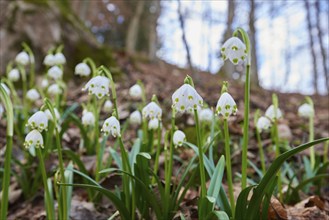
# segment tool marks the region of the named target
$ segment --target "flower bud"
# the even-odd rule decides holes
[[[19,64],[20,64],[24,66],[28,64],[30,60],[28,53],[24,51],[23,51],[18,54],[17,55],[15,59],[15,61]]]
[[[38,130],[32,130],[32,131],[28,133],[25,139],[25,140],[24,144],[25,148],[29,148],[33,146],[33,147],[37,148],[42,147],[40,148],[44,148],[43,138],[41,134]]]
[[[200,111],[199,118],[201,122],[212,122],[213,120],[213,111],[211,109],[207,108],[208,109],[203,109]]]
[[[140,125],[142,121],[141,113],[137,110],[135,111],[134,112],[130,114],[129,120],[132,125]]]
[[[44,59],[43,62],[43,64],[48,66],[52,66],[56,65],[55,56],[52,54],[47,54]]]
[[[29,89],[31,90],[27,91],[26,95],[27,99],[33,102],[39,99],[40,97],[40,95],[36,89]]]
[[[306,103],[302,105],[298,108],[298,112],[299,116],[306,118],[308,118],[313,117],[314,113],[314,109],[313,108],[310,104]]]
[[[186,140],[186,136],[185,136],[184,132],[183,132],[180,130],[176,130],[173,136],[173,142],[175,146],[182,146],[184,141]]]
[[[54,96],[61,93],[62,91],[60,87],[58,86],[60,85],[54,84],[53,84],[49,86],[47,91],[48,93],[49,94]]]
[[[14,69],[11,70],[8,74],[8,79],[13,82],[16,82],[20,79],[20,75],[19,70],[14,68]]]
[[[106,100],[103,107],[104,112],[110,112],[112,109],[113,105],[111,101],[110,100]]]
[[[220,97],[217,103],[216,108],[216,112],[219,116],[220,114],[222,115],[226,118],[227,118],[231,115],[236,113],[237,111],[237,106],[234,100],[230,94],[226,92],[224,92]]]
[[[260,133],[261,132],[264,130],[268,130],[271,126],[271,121],[266,117],[263,116],[259,118],[257,122],[256,126]]]
[[[41,86],[43,89],[47,87],[48,87],[49,83],[47,79],[43,79],[41,82]]]
[[[147,118],[152,119],[156,118],[160,120],[161,120],[162,113],[162,109],[154,102],[151,102],[143,108],[142,112],[143,118]]]
[[[232,63],[236,65],[239,64],[240,61],[244,61],[247,57],[247,53],[245,44],[238,38],[236,37],[231,37],[233,38],[229,38],[223,45],[221,49],[221,53],[224,60],[229,59]]]
[[[4,109],[2,105],[0,103],[0,119],[1,119],[4,112]]]
[[[57,66],[55,66],[51,67],[48,71],[48,76],[55,80],[61,79],[63,74],[63,73],[62,69]]]
[[[44,130],[47,130],[48,124],[48,119],[46,114],[42,111],[39,111],[35,113],[28,119],[27,126],[31,127],[31,129],[35,129],[41,132]]]
[[[269,118],[269,119],[273,121],[274,120],[278,119],[282,117],[282,113],[280,109],[278,107],[277,109],[273,106],[275,105],[270,105],[272,106],[269,106],[265,113],[265,116]]]
[[[76,75],[85,76],[89,76],[91,74],[91,70],[89,66],[85,63],[80,63],[76,65],[75,69],[75,73]]]
[[[88,111],[86,111],[83,113],[82,120],[82,124],[86,126],[93,126],[95,123],[95,118],[93,113]]]
[[[111,117],[105,120],[101,131],[105,133],[105,135],[112,135],[114,137],[119,137],[121,136],[120,129],[120,124],[118,120],[113,116],[111,116]]]
[[[132,86],[129,90],[129,94],[132,98],[137,99],[141,99],[142,97],[142,89],[140,85],[136,84]]]
[[[202,107],[203,103],[203,99],[202,98],[192,86],[188,84],[183,84],[180,88],[176,90],[172,96],[173,108],[174,108],[178,111],[183,113],[187,111],[191,112],[199,107]]]
[[[152,119],[151,119],[148,124],[148,129],[151,130],[155,130],[159,128],[159,120],[156,118]]]
[[[64,53],[58,52],[60,53],[56,53],[54,57],[55,59],[55,64],[58,65],[62,65],[66,63],[66,59],[64,55],[62,54]]]

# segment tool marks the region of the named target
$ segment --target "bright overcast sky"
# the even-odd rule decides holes
[[[306,30],[305,13],[302,1],[289,1],[289,6],[280,9],[280,14],[272,20],[268,18],[268,4],[262,6],[256,15],[257,47],[260,83],[264,88],[273,89],[277,89],[284,92],[300,92],[305,94],[309,94],[313,93],[312,84],[312,66],[308,43],[308,34]],[[187,10],[186,28],[187,40],[191,51],[192,61],[195,66],[202,70],[207,70],[210,61],[212,73],[217,72],[221,64],[221,60],[217,56],[225,27],[227,6],[227,1],[182,1],[183,10]],[[163,11],[159,21],[158,31],[162,42],[162,47],[157,55],[171,63],[181,66],[186,66],[186,55],[184,46],[182,42],[181,33],[177,13],[177,1],[163,1]],[[236,11],[237,16],[235,19],[234,27],[240,26],[247,29],[249,5],[245,3],[241,5],[238,3]],[[292,59],[290,63],[290,74],[288,78],[288,84],[285,84],[286,62],[285,63],[286,51],[290,44]],[[212,13],[205,16],[210,16],[218,21],[213,23],[211,30],[206,19],[202,19],[202,12],[205,7],[212,7]],[[320,92],[325,93],[325,85],[324,78],[321,71],[319,78]],[[328,36],[328,19],[325,15],[321,21],[324,31]],[[325,44],[328,48],[328,38],[324,37]],[[209,60],[208,54],[211,49],[211,60]]]

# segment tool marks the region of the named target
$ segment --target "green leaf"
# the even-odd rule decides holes
[[[275,180],[271,182],[273,183],[267,188],[267,189],[265,193],[265,196],[263,201],[262,210],[262,219],[264,220],[268,219],[268,208],[270,204],[271,197],[275,187],[276,186],[278,177],[275,177]]]
[[[209,218],[211,219],[226,220],[230,220],[229,216],[225,213],[227,212],[221,211],[213,211],[210,216]]]
[[[205,197],[199,199],[198,206],[198,213],[199,219],[207,219],[207,218],[213,210],[216,200],[214,197],[209,196],[205,196]]]
[[[241,191],[237,199],[236,207],[235,212],[235,219],[238,220],[244,220],[246,217],[248,202],[248,198],[250,191],[256,186],[250,186]]]
[[[112,157],[115,161],[119,169],[122,170],[122,164],[121,157],[119,155],[114,149],[110,148],[109,150]]]
[[[213,175],[211,176],[210,183],[207,193],[207,195],[212,197],[217,198],[219,194],[220,188],[221,184],[222,186],[222,181],[225,165],[225,160],[224,156],[221,156],[220,160],[218,162],[214,171]]]

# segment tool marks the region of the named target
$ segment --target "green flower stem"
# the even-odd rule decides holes
[[[29,54],[30,62],[30,67],[29,78],[29,82],[30,84],[29,83],[30,88],[34,88],[33,87],[35,84],[35,60],[34,55],[30,47],[24,42],[23,41],[22,45],[25,51]]]
[[[323,159],[323,163],[326,163],[328,160],[328,151],[329,141],[328,141],[324,143],[324,152]]]
[[[230,150],[230,139],[229,134],[228,123],[226,118],[224,118],[224,126],[225,144],[225,151],[227,175],[228,184],[230,200],[231,207],[233,215],[233,219],[234,219],[235,207],[235,202],[232,177],[231,159]]]
[[[7,120],[6,141],[6,147],[3,177],[2,180],[2,189],[1,210],[0,219],[5,219],[7,218],[8,206],[9,186],[10,182],[11,166],[12,147],[13,141],[14,123],[14,119],[13,106],[9,96],[5,90],[0,83],[0,96],[1,100],[4,105],[6,110]]]
[[[278,132],[278,128],[277,119],[275,119],[274,122],[273,126],[274,136],[274,141],[276,148],[275,154],[277,159],[280,155],[279,140]],[[283,200],[282,185],[281,174],[281,170],[279,169],[277,173],[278,177],[278,183],[279,199],[281,203]]]
[[[44,159],[42,155],[42,153],[40,148],[36,148],[41,170],[44,187],[45,193],[45,204],[47,212],[47,219],[52,220],[50,219],[55,219],[55,216],[53,208],[51,205],[51,199],[48,186],[47,180],[47,176],[45,168]]]
[[[109,70],[105,67],[100,65],[99,70],[104,72],[106,76],[110,79],[111,86],[111,90],[113,99],[113,102],[114,112],[117,118],[119,119],[119,115],[117,105],[117,97],[116,92],[115,85],[112,75]]]
[[[311,116],[309,119],[309,142],[315,141],[314,140],[314,116]],[[310,157],[311,167],[313,171],[315,167],[315,154],[314,147],[313,145],[310,149]]]
[[[197,109],[194,109],[195,123],[196,125],[197,141],[199,153],[199,165],[200,169],[201,187],[201,196],[199,197],[203,198],[205,197],[207,192],[206,189],[206,181],[204,168],[203,151],[201,143],[201,138],[199,122],[198,114]]]
[[[23,105],[22,109],[24,117],[25,122],[28,118],[28,110],[29,108],[27,106],[26,96],[27,90],[27,83],[26,72],[23,66],[19,65],[16,66],[18,67],[20,74],[21,72],[22,80],[22,90],[23,88],[22,97],[22,107]]]
[[[100,146],[99,137],[99,110],[100,108],[98,107],[96,97],[94,97],[94,115],[95,119],[94,132],[95,145],[96,153],[96,169],[95,178],[96,182],[98,182],[100,177],[100,175],[99,171],[101,170],[102,162]]]
[[[236,36],[240,33],[244,42],[246,46],[246,49],[248,56],[246,68],[245,92],[244,105],[244,120],[243,135],[242,156],[242,171],[241,169],[242,177],[241,183],[242,187],[242,190],[246,188],[247,184],[247,153],[248,149],[249,129],[249,111],[250,103],[249,105],[250,99],[249,101],[250,91],[250,76],[251,56],[250,41],[248,35],[242,28],[239,28],[235,31],[234,31],[233,35]]]
[[[92,73],[92,77],[98,76],[97,75],[97,70],[95,62],[90,58],[88,57],[84,59],[83,62],[90,65],[91,67]]]
[[[159,123],[157,131],[157,135],[158,137],[157,142],[157,146],[155,159],[154,168],[154,173],[157,174],[159,166],[159,160],[161,149],[161,129],[160,125],[161,123],[159,120]],[[156,180],[154,176],[152,179],[152,184],[155,184],[156,182]]]
[[[261,139],[260,133],[258,129],[256,127],[256,136],[259,150],[261,165],[262,171],[264,175],[266,171],[265,157],[264,159],[264,156],[263,145]]]

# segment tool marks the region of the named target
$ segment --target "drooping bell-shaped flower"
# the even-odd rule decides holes
[[[224,43],[221,49],[221,53],[224,60],[229,59],[233,64],[237,65],[240,61],[244,61],[247,57],[247,53],[245,44],[238,38],[236,37],[231,37]]]
[[[147,118],[151,119],[158,118],[156,119],[161,120],[162,114],[162,110],[156,103],[152,101],[153,102],[151,102],[143,108],[142,112],[143,118]]]
[[[183,132],[180,130],[176,130],[174,133],[173,138],[173,142],[175,146],[182,146],[184,141],[186,140],[186,136],[185,136],[184,132]]]
[[[89,82],[84,86],[83,91],[88,90],[88,91],[90,95],[93,94],[99,99],[105,96],[105,95],[109,95],[109,91],[110,81],[107,77],[103,76],[96,76],[89,80]]]
[[[17,82],[20,78],[20,74],[18,69],[15,68],[11,70],[10,71],[8,74],[8,79],[13,82]]]
[[[25,140],[24,144],[25,148],[29,148],[33,146],[33,147],[38,148],[44,148],[44,144],[42,135],[41,134],[38,130],[33,130],[29,132],[26,137]]]
[[[11,93],[10,90],[6,84],[5,83],[1,83],[0,85],[1,85],[8,95],[12,94]]]
[[[105,133],[105,135],[112,135],[114,137],[119,137],[121,136],[120,129],[120,124],[116,117],[112,116],[111,117],[105,120],[103,125],[101,131]]]
[[[148,124],[148,129],[151,130],[155,130],[159,128],[159,120],[156,118],[154,118],[150,120]]]
[[[136,84],[132,86],[129,90],[129,95],[133,98],[137,100],[137,99],[141,99],[142,97],[142,89],[140,85]]]
[[[44,59],[43,62],[43,64],[48,66],[52,66],[56,65],[56,63],[55,56],[52,54],[47,54]]]
[[[313,109],[312,105],[308,104],[309,103],[305,103],[298,108],[298,112],[299,116],[306,118],[308,118],[313,117],[314,113],[314,109]]]
[[[199,107],[202,107],[203,103],[203,99],[202,98],[192,86],[188,84],[183,84],[180,88],[176,90],[172,96],[173,108],[174,108],[179,112],[183,112],[181,113],[188,112],[186,111],[191,112]]]
[[[279,108],[275,108],[274,105],[270,105],[272,106],[269,106],[265,113],[265,116],[269,118],[269,119],[273,121],[274,120],[278,119],[282,117],[282,113],[280,109]]]
[[[214,115],[212,110],[208,108],[206,109],[202,109],[199,114],[199,120],[203,122],[211,122],[213,119],[213,115]]]
[[[62,91],[62,90],[58,84],[53,84],[49,86],[47,90],[48,94],[49,94],[54,96],[61,93]]]
[[[112,110],[113,104],[110,100],[106,100],[103,106],[103,110],[106,112],[110,112]]]
[[[266,117],[263,116],[261,117],[257,120],[257,122],[256,126],[259,131],[260,132],[264,130],[268,130],[271,126],[271,121]]]
[[[234,100],[230,94],[226,92],[223,92],[218,101],[216,107],[216,112],[218,115],[222,115],[226,118],[227,118],[231,115],[236,113],[237,111],[237,106]]]
[[[23,51],[18,54],[17,55],[15,59],[15,61],[19,64],[23,65],[23,66],[27,65],[30,61],[30,59],[28,53],[24,51]]]
[[[129,122],[133,125],[140,125],[142,121],[142,117],[140,111],[136,110],[137,111],[132,112],[129,117]]]
[[[48,76],[55,80],[61,79],[63,75],[63,73],[62,69],[57,66],[55,66],[51,67],[48,71]]]
[[[27,99],[33,102],[39,99],[40,97],[40,96],[39,92],[35,89],[31,89],[27,91],[26,95]]]
[[[44,130],[47,130],[48,124],[48,118],[46,114],[42,111],[39,111],[35,113],[28,119],[27,126],[28,126],[32,129],[35,129],[41,132]]]
[[[93,113],[88,111],[84,111],[83,113],[82,120],[82,124],[86,126],[93,126],[95,123],[95,117]]]
[[[47,116],[48,120],[49,120],[53,121],[53,117],[49,109],[47,109],[44,111]],[[54,108],[54,111],[57,122],[60,118],[60,115],[57,109],[58,108]]]
[[[76,75],[85,76],[89,76],[91,74],[91,70],[89,66],[85,63],[80,63],[76,65],[75,68],[75,73]]]
[[[64,53],[59,52],[57,53],[56,53],[54,57],[55,59],[55,64],[58,65],[62,65],[66,63],[66,59],[64,55],[62,54]]]
[[[48,87],[49,83],[47,79],[42,79],[41,84],[41,88],[46,89],[44,88]]]

